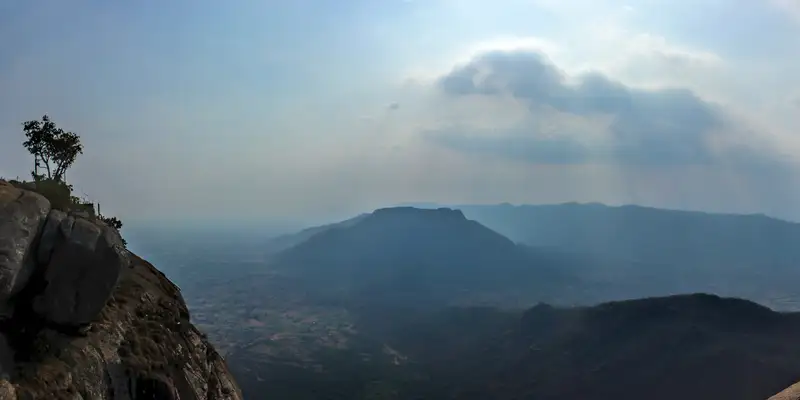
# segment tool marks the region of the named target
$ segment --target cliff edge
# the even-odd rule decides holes
[[[150,399],[181,400],[242,399],[241,392],[222,358],[204,336],[190,323],[189,312],[178,288],[152,265],[126,250],[117,231],[88,215],[51,209],[51,204],[45,197],[0,180],[0,400],[13,399]]]

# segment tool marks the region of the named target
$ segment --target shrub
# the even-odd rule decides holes
[[[36,192],[40,194],[49,200],[53,209],[55,209],[67,212],[73,210],[73,205],[71,193],[71,187],[67,184],[63,182],[51,180],[40,180],[35,182],[22,182],[21,184],[22,188]]]
[[[87,212],[91,217],[95,217],[94,203],[84,201],[79,198],[72,195],[72,186],[64,182],[60,181],[46,179],[33,182],[18,181],[14,180],[8,181],[14,186],[18,188],[32,191],[38,193],[47,198],[51,205],[51,208],[67,212]]]

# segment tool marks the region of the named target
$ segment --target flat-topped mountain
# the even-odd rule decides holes
[[[529,250],[518,246],[507,238],[465,217],[461,211],[449,209],[424,210],[407,207],[380,209],[351,223],[319,231],[314,235],[275,256],[275,268],[308,283],[315,284],[313,292],[318,296],[327,296],[331,299],[348,299],[372,296],[374,302],[388,302],[398,304],[449,304],[472,300],[477,302],[504,303],[549,299],[558,293],[555,289],[573,281],[554,266],[539,263]]]

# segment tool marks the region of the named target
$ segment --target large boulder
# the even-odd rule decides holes
[[[51,207],[49,201],[44,197],[34,192],[17,189],[7,182],[0,180],[0,304],[5,305],[10,297],[18,293],[25,286],[36,267],[37,262],[34,250],[39,231],[46,219]]]
[[[191,324],[188,309],[178,288],[151,264],[129,252],[130,265],[122,270],[117,287],[103,310],[86,330],[77,335],[75,330],[50,327],[40,330],[21,329],[23,324],[9,324],[9,330],[26,337],[18,342],[35,344],[16,349],[24,352],[14,366],[14,373],[8,380],[11,384],[5,385],[0,375],[0,400],[68,399],[73,400],[171,400],[242,400],[242,394],[224,360],[205,336]]]
[[[130,265],[128,254],[117,231],[101,223],[55,211],[51,212],[43,228],[37,256],[43,269],[41,277],[45,285],[43,290],[33,298],[32,310],[49,322],[67,326],[80,326],[92,322],[102,310],[117,284],[121,269]]]

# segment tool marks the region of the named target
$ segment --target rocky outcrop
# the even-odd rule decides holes
[[[800,383],[796,383],[788,388],[773,396],[767,400],[800,400]]]
[[[153,266],[125,249],[121,238],[116,230],[92,218],[51,209],[49,201],[38,194],[16,188],[0,180],[0,307],[3,311],[0,321],[0,399],[171,399],[182,400],[241,399],[241,392],[228,371],[226,363],[204,336],[190,322],[188,311],[178,288]]]

